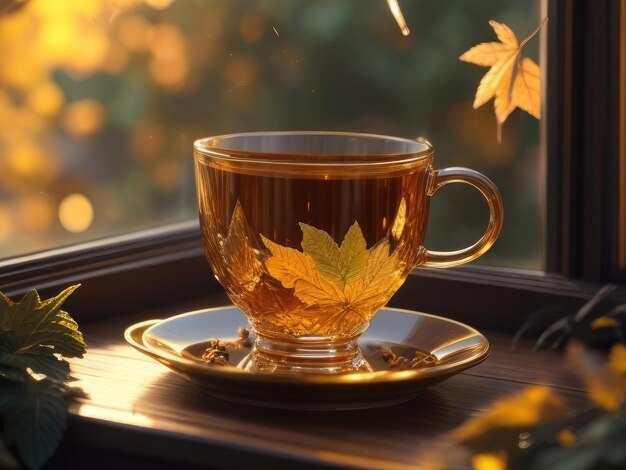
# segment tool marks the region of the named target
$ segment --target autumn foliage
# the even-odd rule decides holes
[[[522,56],[522,50],[526,43],[537,34],[547,19],[544,20],[535,31],[520,43],[515,34],[506,24],[492,20],[489,22],[500,42],[488,42],[479,44],[473,47],[460,56],[460,60],[482,66],[490,67],[478,86],[473,106],[476,109],[495,97],[494,105],[498,128],[498,140],[501,140],[501,126],[515,109],[519,107],[538,119],[541,117],[541,75],[539,65],[529,58]]]

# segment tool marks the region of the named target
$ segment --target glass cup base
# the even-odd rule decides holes
[[[319,337],[278,337],[274,335],[261,333],[257,329],[254,344],[250,353],[239,363],[239,367],[249,370],[263,372],[297,374],[308,373],[317,374],[330,374],[347,373],[360,371],[371,372],[372,369],[361,353],[357,341],[361,333],[353,337],[338,339]]]

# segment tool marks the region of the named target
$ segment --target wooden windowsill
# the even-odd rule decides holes
[[[128,325],[149,318],[161,318],[193,308],[227,303],[223,294],[190,302],[185,306],[141,313],[83,325],[89,349],[84,359],[72,361],[73,374],[88,397],[70,405],[70,419],[63,443],[51,464],[72,467],[87,458],[104,466],[133,463],[134,468],[235,467],[265,466],[271,464],[271,468],[316,467],[414,468],[427,467],[434,454],[441,456],[452,452],[442,436],[486,408],[498,397],[521,390],[529,384],[542,384],[554,388],[573,405],[583,402],[584,394],[577,378],[563,367],[562,359],[558,354],[513,352],[509,349],[510,337],[502,334],[487,334],[493,347],[491,355],[484,363],[431,388],[412,401],[392,407],[369,410],[330,412],[313,412],[267,409],[229,403],[209,397],[198,387],[133,349],[123,341],[123,331]]]

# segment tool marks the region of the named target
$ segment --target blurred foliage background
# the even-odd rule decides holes
[[[500,0],[462,1],[405,0],[400,3],[412,34],[403,38],[384,0],[49,0],[30,0],[0,12],[0,259],[196,217],[191,147],[196,138],[223,133],[260,130],[349,130],[411,137],[425,136],[436,146],[436,166],[470,166],[490,176],[503,192],[506,216],[501,238],[481,263],[526,268],[541,268],[542,158],[538,121],[517,110],[505,125],[502,145],[496,142],[496,124],[491,103],[478,110],[471,109],[475,90],[486,69],[458,61],[459,55],[477,43],[496,40],[487,20],[492,19],[508,24],[522,39],[539,24],[539,1]],[[474,242],[482,234],[489,214],[479,195],[469,188],[446,187],[434,197],[427,241],[429,249],[454,250]],[[538,39],[527,45],[524,53],[538,60]]]

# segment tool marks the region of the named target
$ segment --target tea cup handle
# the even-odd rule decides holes
[[[490,214],[487,228],[483,236],[475,243],[467,248],[455,251],[444,252],[425,250],[425,256],[421,265],[425,267],[445,268],[467,263],[481,256],[494,244],[501,230],[503,222],[503,206],[500,194],[494,183],[485,176],[474,170],[461,167],[452,167],[431,172],[427,195],[430,197],[440,188],[450,183],[463,183],[468,184],[479,190],[487,202]]]

